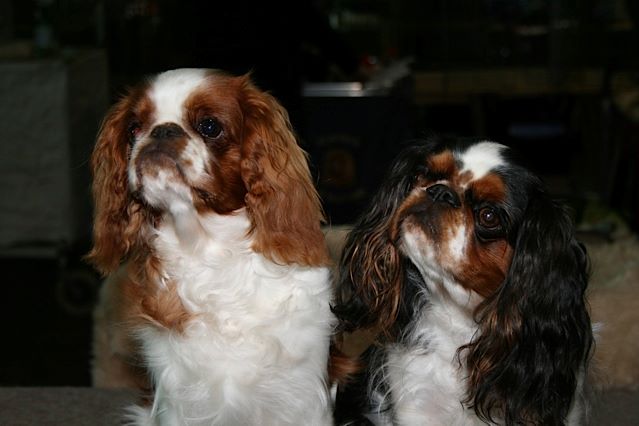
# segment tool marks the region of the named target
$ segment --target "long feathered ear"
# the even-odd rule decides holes
[[[489,421],[496,417],[502,417],[507,425],[522,424],[564,425],[582,373],[589,358],[592,341],[592,330],[585,299],[589,265],[587,256],[583,248],[575,239],[571,220],[564,208],[554,202],[544,193],[539,191],[531,199],[522,224],[517,234],[513,259],[506,279],[499,291],[480,306],[477,313],[480,328],[474,341],[460,350],[468,350],[466,362],[469,373],[469,387],[467,401],[482,419]]]
[[[358,220],[348,237],[341,257],[337,296],[337,300],[333,310],[340,320],[342,328],[348,331],[358,328],[374,326],[387,335],[391,334],[402,305],[402,296],[407,260],[402,257],[397,246],[398,231],[396,228],[395,217],[399,207],[411,189],[416,165],[418,161],[425,161],[426,146],[413,146],[403,151],[394,161],[381,186],[364,213]]]
[[[127,132],[128,122],[129,98],[124,98],[113,106],[103,121],[91,159],[93,182],[92,188],[94,204],[93,247],[86,257],[101,273],[107,274],[115,270],[130,251],[134,244],[142,222],[142,214],[137,203],[133,199],[128,189],[127,171],[128,151],[128,136]]]
[[[253,222],[251,231],[254,236],[254,249],[276,262],[293,263],[315,266],[329,264],[328,253],[320,227],[324,218],[318,194],[312,182],[306,154],[297,144],[287,113],[274,97],[254,87],[248,77],[239,78],[244,95],[241,101],[245,126],[242,147],[241,174],[247,190],[246,204]]]

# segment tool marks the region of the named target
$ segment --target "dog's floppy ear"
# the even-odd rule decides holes
[[[320,227],[324,219],[319,197],[312,181],[305,152],[298,145],[286,111],[273,96],[258,89],[251,83],[248,76],[240,77],[243,95],[241,101],[244,117],[244,134],[241,151],[241,175],[247,190],[246,205],[252,220],[252,232],[254,236],[254,249],[274,261],[286,263],[297,263],[303,265],[320,265],[328,263],[328,253]]]
[[[406,269],[407,260],[402,256],[397,245],[398,231],[395,221],[397,211],[412,187],[416,162],[425,161],[426,153],[433,148],[429,145],[416,145],[403,150],[394,161],[382,184],[363,214],[358,220],[348,237],[342,254],[336,303],[333,308],[344,329],[351,330],[358,328],[374,326],[387,335],[391,334],[403,303],[402,297],[404,282],[407,278]]]
[[[559,425],[564,423],[578,384],[578,378],[588,359],[592,342],[592,332],[584,294],[588,279],[588,259],[583,247],[575,239],[572,221],[565,209],[539,190],[532,195],[516,237],[514,255],[506,279],[498,292],[478,309],[479,332],[475,340],[463,348],[468,350],[466,361],[469,372],[469,393],[467,401],[481,418],[490,421],[495,415],[504,418],[506,424],[530,424]]]
[[[92,189],[94,204],[93,247],[86,257],[101,273],[106,274],[112,272],[128,254],[135,243],[142,221],[142,214],[137,203],[133,199],[128,189],[127,166],[128,162],[129,138],[127,131],[129,115],[129,98],[125,97],[112,107],[105,118],[99,131],[96,144],[91,159],[91,169],[93,177]]]

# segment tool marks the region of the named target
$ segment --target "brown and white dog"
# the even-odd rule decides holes
[[[212,70],[180,69],[159,74],[126,95],[112,108],[101,127],[92,160],[95,207],[94,245],[87,258],[107,277],[96,313],[93,375],[96,386],[135,386],[153,391],[152,403],[132,409],[132,421],[137,424],[234,424],[323,425],[332,424],[327,368],[334,319],[329,306],[331,291],[327,252],[320,224],[323,218],[319,200],[312,183],[305,153],[297,144],[286,112],[272,96],[257,89],[246,76],[236,77]]]

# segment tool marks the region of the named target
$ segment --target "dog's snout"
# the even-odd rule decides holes
[[[446,203],[453,207],[457,208],[461,206],[461,202],[459,196],[449,187],[443,184],[436,184],[426,189],[427,193],[434,202],[439,202]]]
[[[186,136],[185,131],[178,125],[174,123],[165,123],[157,126],[153,128],[150,135],[152,138],[160,140],[171,139]]]

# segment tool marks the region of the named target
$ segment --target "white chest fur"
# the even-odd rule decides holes
[[[470,411],[463,407],[461,402],[465,397],[464,371],[457,360],[457,349],[470,340],[474,331],[472,321],[453,305],[431,305],[422,309],[421,316],[412,325],[410,333],[402,343],[391,346],[387,350],[384,372],[388,388],[388,394],[393,410],[394,421],[387,424],[408,425],[467,425],[482,424]]]
[[[194,212],[185,212],[169,217],[156,233],[155,246],[163,267],[164,279],[157,284],[161,287],[168,282],[174,283],[184,308],[194,316],[180,332],[148,326],[140,331],[141,342],[153,375],[156,391],[154,407],[149,415],[159,424],[290,425],[296,424],[325,425],[331,423],[330,406],[325,374],[333,317],[330,311],[330,278],[328,269],[276,264],[252,251],[246,234],[249,224],[244,212],[240,211],[236,215],[199,217]]]
[[[386,361],[381,371],[388,390],[384,396],[378,392],[372,398],[383,404],[390,402],[392,413],[377,416],[373,418],[378,425],[408,426],[426,425],[441,426],[473,426],[486,425],[475,414],[462,403],[466,397],[466,379],[468,373],[463,365],[463,352],[461,365],[458,358],[458,348],[470,342],[476,331],[476,325],[467,307],[461,307],[449,297],[442,297],[431,293],[431,304],[420,309],[420,315],[409,327],[409,333],[403,341],[386,349]],[[576,398],[568,414],[567,425],[579,425],[582,414],[581,388],[582,384],[580,378]]]

